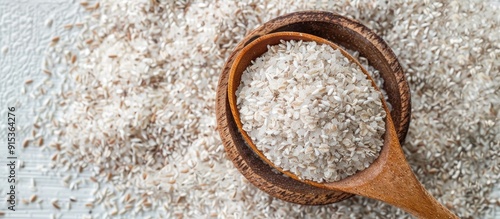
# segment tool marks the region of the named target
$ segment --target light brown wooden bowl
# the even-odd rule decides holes
[[[274,32],[289,31],[306,33],[322,37],[346,48],[358,51],[360,55],[368,59],[371,66],[378,70],[385,82],[383,88],[387,92],[393,109],[391,114],[400,142],[403,142],[407,132],[410,120],[410,92],[401,67],[393,52],[382,39],[362,24],[342,16],[333,13],[314,11],[305,11],[282,16],[267,22],[246,36],[236,47],[226,62],[219,80],[216,103],[216,113],[219,132],[229,158],[246,178],[253,184],[262,190],[273,196],[289,202],[312,205],[327,204],[340,201],[352,196],[352,194],[319,188],[294,180],[279,173],[273,172],[271,167],[259,158],[245,143],[237,127],[229,106],[228,97],[228,85],[229,71],[236,56],[244,46],[261,36]]]

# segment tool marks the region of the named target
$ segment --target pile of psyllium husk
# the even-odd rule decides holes
[[[268,51],[253,61],[242,74],[241,81],[236,93],[238,109],[243,127],[257,148],[275,165],[285,171],[289,171],[300,178],[320,182],[331,182],[340,180],[366,168],[377,158],[383,144],[382,137],[385,131],[385,119],[386,113],[381,102],[381,94],[372,84],[360,67],[351,61],[338,50],[326,44],[290,40],[273,46],[268,46]]]
[[[410,217],[401,211],[380,202],[358,197],[327,206],[304,206],[288,203],[271,197],[247,182],[226,158],[216,127],[214,107],[218,76],[229,53],[250,30],[277,16],[298,10],[315,9],[333,11],[358,20],[374,30],[388,42],[404,68],[412,93],[412,120],[404,148],[409,162],[419,179],[430,192],[461,218],[492,217],[494,208],[500,205],[500,197],[491,195],[493,187],[499,184],[500,170],[500,114],[500,47],[500,20],[492,1],[469,2],[451,1],[444,3],[432,1],[409,2],[401,0],[385,2],[331,1],[281,1],[261,0],[192,2],[188,1],[105,1],[81,3],[90,13],[86,19],[72,25],[81,31],[78,37],[65,36],[55,37],[47,52],[43,71],[62,84],[51,88],[45,87],[36,90],[35,99],[44,99],[34,124],[34,131],[45,134],[46,138],[29,139],[52,150],[54,171],[93,171],[92,180],[107,185],[112,185],[113,189],[95,193],[94,206],[103,205],[110,215],[139,213],[153,210],[158,217],[197,218],[203,217],[240,218],[401,218]]]

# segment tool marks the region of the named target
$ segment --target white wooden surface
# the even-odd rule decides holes
[[[41,65],[44,52],[51,38],[63,31],[62,24],[68,22],[73,22],[82,17],[82,13],[78,10],[77,4],[68,1],[56,0],[42,0],[18,1],[0,0],[0,48],[9,50],[6,54],[0,53],[1,78],[0,83],[1,129],[0,133],[2,144],[0,148],[0,162],[2,167],[0,171],[0,194],[7,194],[5,159],[6,150],[5,141],[6,110],[8,106],[16,106],[16,124],[18,128],[17,147],[27,134],[27,126],[33,120],[34,114],[32,108],[37,107],[29,103],[20,93],[26,78],[41,79],[46,76],[41,73]],[[93,188],[90,184],[76,191],[71,191],[61,185],[61,178],[50,172],[47,168],[50,155],[48,151],[41,153],[39,149],[33,147],[22,150],[17,148],[18,165],[21,160],[25,164],[23,168],[17,167],[17,200],[15,212],[8,210],[5,201],[0,202],[0,210],[6,213],[5,218],[49,218],[53,217],[60,218],[81,218],[89,214],[89,210],[83,206],[86,200],[91,198],[90,192]],[[28,199],[33,195],[37,195],[41,203],[22,204],[21,199]],[[50,204],[53,199],[60,199],[61,210],[56,209]],[[70,196],[76,197],[78,201],[71,206],[71,212],[67,211]],[[53,27],[47,27],[44,22],[49,19],[54,19]],[[33,180],[37,186],[31,186]],[[93,215],[99,217],[98,213]]]
[[[60,35],[64,31],[63,25],[81,20],[84,14],[78,3],[70,0],[0,0],[0,49],[9,49],[6,54],[0,53],[0,167],[0,193],[4,197],[7,192],[6,157],[6,114],[7,106],[16,106],[16,121],[19,131],[18,146],[27,133],[27,127],[35,116],[33,109],[37,107],[20,94],[26,78],[41,79],[46,77],[41,71],[41,65],[44,53],[52,37]],[[33,147],[25,149],[18,149],[16,152],[20,161],[24,162],[24,167],[17,169],[17,203],[15,212],[10,212],[2,198],[0,204],[0,211],[6,213],[5,218],[104,218],[104,208],[97,206],[93,210],[84,206],[92,197],[91,193],[95,187],[95,184],[89,183],[83,185],[77,190],[71,190],[62,186],[61,178],[47,167],[50,155],[49,151],[42,152],[37,148]],[[38,195],[40,203],[22,204],[21,199],[28,199],[33,195]],[[61,210],[54,208],[50,202],[58,198]],[[71,210],[68,205],[70,196],[76,197],[77,201],[71,203]],[[142,218],[147,215],[126,216],[122,218]],[[500,218],[500,211],[497,210],[495,214],[487,217]],[[500,197],[500,184],[493,196]],[[46,21],[51,18],[53,22],[51,27],[46,26]],[[85,171],[81,176],[90,176]],[[37,184],[32,188],[32,179]],[[156,216],[153,211],[148,215]],[[497,5],[500,1],[491,1]]]
[[[37,106],[20,93],[26,79],[34,79],[35,83],[27,87],[27,93],[47,76],[42,73],[41,69],[44,53],[52,38],[68,31],[63,28],[64,24],[77,22],[83,18],[84,13],[77,1],[65,0],[0,0],[0,116],[0,146],[0,192],[1,196],[0,211],[5,213],[5,218],[103,218],[105,210],[100,206],[91,209],[85,206],[92,198],[92,192],[96,187],[95,183],[85,183],[77,190],[71,190],[62,185],[62,177],[54,171],[50,171],[49,164],[51,153],[47,151],[42,152],[36,147],[15,150],[18,158],[17,163],[24,162],[24,167],[17,166],[16,212],[9,211],[6,204],[7,182],[7,162],[6,158],[7,148],[6,138],[7,128],[7,107],[15,106],[16,126],[18,130],[16,139],[18,148],[29,131],[28,125],[32,122],[35,115],[33,111]],[[41,203],[22,204],[22,199],[28,199],[33,195],[37,195]],[[51,203],[55,199],[59,200],[60,210],[53,207]],[[124,214],[123,218],[142,218],[146,215],[132,216]],[[53,20],[53,24],[49,28],[46,24],[47,20]],[[86,176],[91,176],[87,171],[79,175]],[[69,202],[70,197],[76,198],[76,202]],[[32,187],[32,180],[37,185]],[[77,34],[76,28],[72,34]],[[1,53],[7,48],[7,53]],[[73,178],[77,178],[75,173]]]

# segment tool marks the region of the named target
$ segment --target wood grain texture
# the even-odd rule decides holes
[[[451,211],[437,201],[422,185],[412,171],[411,167],[407,162],[405,156],[398,139],[391,116],[386,116],[386,133],[384,137],[384,145],[378,158],[366,169],[347,178],[337,182],[325,183],[318,183],[310,181],[303,182],[319,187],[330,189],[343,191],[382,201],[402,209],[411,214],[419,218],[432,219],[459,219]],[[384,104],[385,111],[388,111],[388,107]]]
[[[384,86],[393,109],[391,113],[399,141],[404,141],[410,121],[410,97],[409,88],[400,65],[392,51],[382,39],[366,27],[358,22],[330,12],[307,11],[293,13],[276,18],[267,22],[247,35],[235,48],[226,62],[221,73],[217,90],[216,105],[216,115],[219,132],[229,159],[233,161],[236,167],[250,182],[262,190],[275,197],[294,203],[314,205],[331,203],[343,200],[352,196],[352,194],[319,188],[303,183],[273,172],[271,167],[257,157],[254,153],[244,142],[241,135],[238,131],[230,110],[227,93],[228,87],[229,70],[236,56],[244,46],[261,36],[274,32],[289,31],[302,32],[318,36],[329,40],[348,49],[359,51],[361,56],[366,57],[374,68],[380,71],[381,76],[385,81]]]
[[[357,173],[339,181],[326,183],[320,183],[309,180],[304,180],[292,175],[292,178],[315,187],[338,191],[342,191],[382,201],[402,209],[411,214],[419,218],[432,219],[459,219],[452,212],[436,200],[423,186],[414,174],[406,159],[402,149],[391,117],[386,103],[382,100],[384,109],[388,114],[385,121],[385,126],[386,132],[384,136],[384,144],[378,158],[367,168]],[[280,169],[283,172],[288,175],[288,173]]]

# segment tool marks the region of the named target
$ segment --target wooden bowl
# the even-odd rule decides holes
[[[229,106],[228,95],[228,84],[229,72],[236,56],[244,46],[261,36],[275,32],[290,31],[306,33],[322,37],[348,49],[358,51],[360,55],[368,59],[371,66],[378,70],[385,82],[383,88],[387,93],[393,110],[391,114],[400,142],[403,142],[407,132],[410,120],[410,92],[401,67],[394,54],[384,41],[368,28],[356,21],[330,12],[310,11],[304,11],[281,16],[267,22],[247,35],[235,48],[223,67],[218,86],[216,104],[216,112],[218,129],[228,157],[242,174],[253,184],[270,195],[289,202],[312,205],[327,204],[340,201],[352,196],[352,194],[318,188],[292,179],[274,171],[272,167],[268,165],[257,156],[245,143],[237,127]]]

